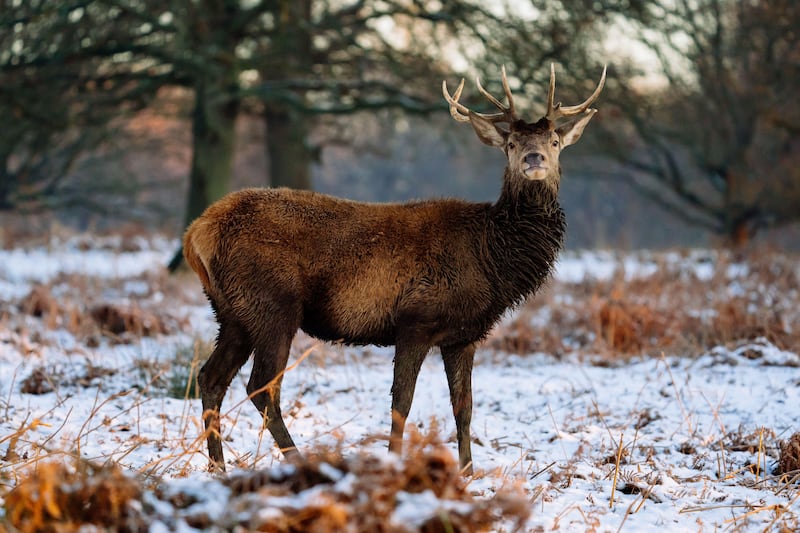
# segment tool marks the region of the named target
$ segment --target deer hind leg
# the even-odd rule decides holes
[[[206,429],[211,470],[224,471],[225,467],[220,434],[220,407],[225,394],[233,378],[248,358],[252,350],[252,344],[246,331],[236,320],[220,315],[219,319],[219,329],[216,346],[211,355],[198,374],[198,384],[201,396],[203,409],[203,417]]]
[[[430,348],[427,344],[398,341],[395,349],[394,372],[392,390],[392,421],[389,445],[389,451],[400,455],[402,451],[402,445],[405,423],[409,413],[413,399],[416,384],[422,363]]]
[[[455,419],[459,454],[459,463],[463,473],[470,476],[473,470],[471,452],[470,429],[472,410],[472,390],[471,379],[475,349],[474,343],[465,346],[445,347],[441,349],[450,392],[451,402]]]
[[[279,449],[287,456],[297,454],[296,446],[283,420],[280,405],[282,379],[287,365],[292,339],[297,328],[291,330],[287,329],[282,333],[262,333],[256,343],[252,373],[247,386],[247,391],[252,401],[263,417],[265,428],[269,430]]]

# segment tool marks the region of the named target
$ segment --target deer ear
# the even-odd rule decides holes
[[[502,149],[505,146],[507,135],[506,133],[496,127],[493,122],[470,112],[470,123],[480,140],[487,145],[497,147]]]
[[[597,111],[596,109],[587,109],[583,116],[576,120],[576,121],[565,124],[556,129],[556,132],[561,139],[561,144],[562,148],[573,144],[578,141],[587,125]]]

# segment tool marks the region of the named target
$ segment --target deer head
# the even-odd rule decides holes
[[[597,110],[589,107],[601,93],[607,72],[605,67],[600,82],[591,96],[581,104],[573,106],[563,106],[559,103],[554,103],[555,81],[555,69],[552,63],[546,115],[537,121],[529,123],[518,117],[504,67],[501,68],[503,85],[509,105],[502,103],[482,87],[480,80],[475,79],[479,92],[500,110],[496,113],[486,114],[472,111],[458,101],[464,87],[464,79],[451,97],[444,80],[442,86],[443,94],[450,106],[450,113],[456,121],[470,123],[483,144],[500,148],[507,155],[507,173],[508,179],[520,178],[526,180],[546,180],[557,189],[560,176],[559,156],[562,149],[576,142]],[[508,127],[501,127],[504,122]]]

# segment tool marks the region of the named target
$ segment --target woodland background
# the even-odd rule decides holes
[[[399,200],[447,195],[491,201],[498,194],[503,156],[479,144],[470,129],[449,119],[440,91],[442,79],[454,86],[463,75],[468,78],[465,95],[471,108],[486,106],[470,80],[478,75],[490,91],[499,92],[499,65],[505,64],[524,116],[534,120],[542,110],[550,62],[557,64],[557,98],[570,104],[584,99],[608,63],[609,80],[597,106],[601,111],[581,143],[563,156],[562,200],[569,217],[568,247],[658,248],[680,245],[746,245],[754,241],[797,249],[800,195],[800,5],[790,0],[602,0],[516,1],[340,0],[1,0],[0,5],[0,234],[5,246],[57,224],[93,231],[134,225],[175,235],[207,205],[229,190],[250,185],[304,187],[362,200]]]
[[[800,1],[778,0],[0,0],[0,531],[164,530],[387,531],[652,531],[797,531],[800,523],[800,434],[797,423],[800,347]],[[449,117],[440,86],[468,78],[463,99],[477,112],[488,108],[472,81],[476,75],[493,94],[502,94],[499,65],[506,65],[518,110],[531,121],[542,114],[551,62],[557,67],[557,99],[573,105],[590,95],[607,63],[609,77],[586,135],[562,156],[561,200],[569,221],[567,245],[545,290],[499,322],[477,354],[473,432],[476,474],[467,479],[458,472],[447,388],[438,357],[428,357],[421,376],[404,458],[386,454],[392,350],[323,344],[299,333],[284,388],[284,408],[307,460],[290,467],[279,454],[247,398],[245,365],[225,401],[225,444],[232,476],[209,475],[195,375],[213,347],[217,324],[192,272],[171,273],[183,227],[215,199],[238,187],[287,185],[373,202],[449,196],[490,201],[497,197],[505,158]]]

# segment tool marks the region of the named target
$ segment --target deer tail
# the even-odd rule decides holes
[[[212,284],[210,266],[210,262],[216,250],[217,238],[216,232],[211,228],[209,223],[202,219],[198,219],[189,226],[184,236],[183,243],[183,251],[184,257],[187,263],[198,276],[206,292],[210,290]]]

